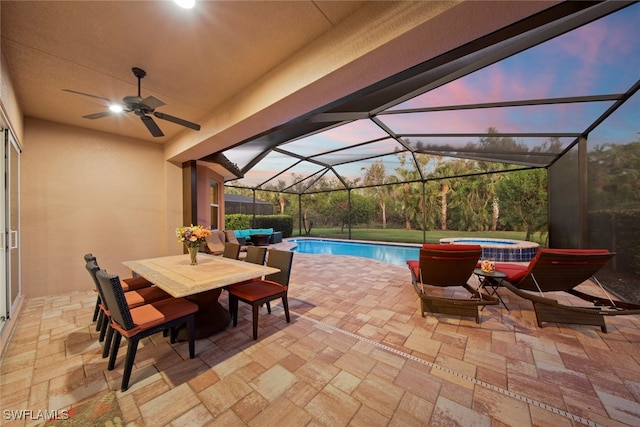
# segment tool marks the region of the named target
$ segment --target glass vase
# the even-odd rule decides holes
[[[188,250],[190,258],[190,265],[197,265],[197,254],[199,250],[199,247],[188,247]]]

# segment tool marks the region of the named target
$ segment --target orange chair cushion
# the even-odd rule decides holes
[[[267,280],[254,280],[256,281],[251,281],[229,286],[228,290],[240,299],[251,302],[256,301],[274,295],[281,293],[287,290],[288,288],[281,285],[279,283]]]
[[[121,284],[124,292],[126,292],[140,289],[153,286],[153,283],[150,282],[142,277],[131,277],[133,278],[121,279]]]
[[[155,286],[152,287],[144,288],[134,291],[125,292],[124,294],[128,307],[132,308],[147,304],[164,299],[172,298],[170,295],[161,289]]]
[[[118,330],[124,337],[130,337],[144,331],[174,320],[197,312],[199,308],[197,304],[182,298],[170,298],[149,304],[145,304],[141,306],[130,309],[132,319],[135,326],[131,330],[126,330],[112,320],[112,327]]]

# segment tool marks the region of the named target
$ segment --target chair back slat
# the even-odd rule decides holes
[[[109,274],[104,270],[99,270],[96,274],[99,283],[105,298],[106,303],[111,315],[112,320],[119,324],[123,329],[128,330],[133,329],[135,325],[132,319],[130,311],[118,276]]]
[[[267,265],[281,270],[278,272],[265,276],[265,279],[278,283],[286,287],[289,283],[293,254],[293,252],[273,249],[268,250]]]
[[[432,245],[435,247],[422,247],[420,251],[419,266],[422,283],[435,286],[461,286],[466,284],[472,274],[481,255],[482,251],[481,247],[478,245],[462,249],[448,246],[456,246],[454,245]]]
[[[247,253],[244,261],[260,265],[264,265],[266,257],[267,247],[249,246],[247,248]]]
[[[540,249],[531,263],[527,274],[516,286],[524,290],[549,292],[554,291],[568,291],[589,279],[601,269],[614,257],[616,253],[600,250],[578,250],[572,251],[566,250]]]

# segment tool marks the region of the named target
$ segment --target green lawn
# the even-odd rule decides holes
[[[423,232],[419,230],[391,229],[359,229],[352,229],[351,238],[357,240],[380,241],[411,243],[423,243]],[[524,240],[526,232],[510,231],[486,232],[470,232],[433,230],[424,233],[424,241],[428,243],[438,243],[440,238],[462,237],[507,239]],[[304,237],[319,237],[349,239],[348,232],[346,228],[343,234],[339,228],[313,228],[311,234],[307,236],[303,234]],[[546,246],[545,236],[535,234],[531,240],[538,243],[542,246]],[[294,230],[293,235],[298,237],[298,230]]]

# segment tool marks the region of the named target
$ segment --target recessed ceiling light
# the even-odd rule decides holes
[[[109,105],[109,110],[115,113],[118,113],[123,111],[123,109],[120,105],[114,104],[110,106]]]
[[[174,0],[175,3],[181,7],[186,9],[190,9],[194,7],[195,5],[195,0]]]

